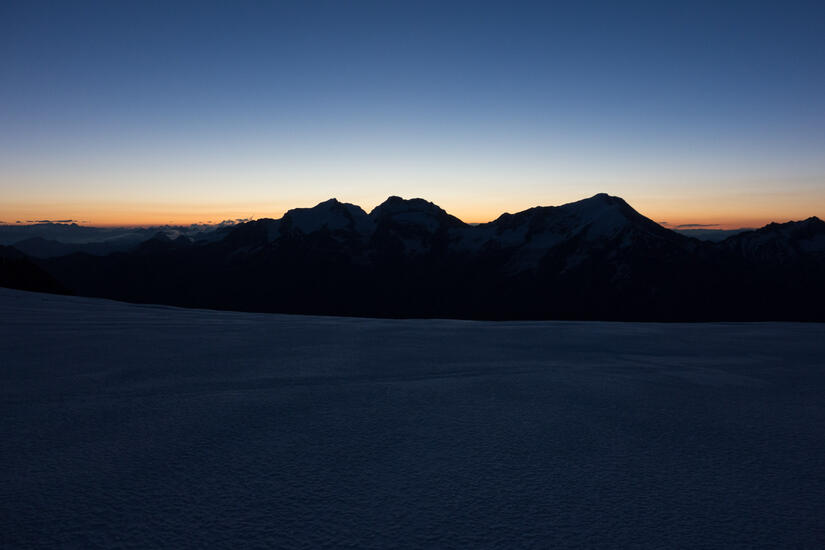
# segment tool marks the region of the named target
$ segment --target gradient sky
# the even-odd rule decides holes
[[[93,224],[185,223],[281,215],[286,208],[313,205],[332,196],[370,209],[390,195],[426,197],[468,222],[488,221],[504,211],[564,203],[602,192],[619,195],[655,221],[748,226],[825,214],[825,2],[566,2],[312,2],[10,2],[0,3],[0,220],[74,219]]]

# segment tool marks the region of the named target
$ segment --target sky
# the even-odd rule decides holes
[[[0,221],[72,219],[95,225],[186,223],[279,216],[289,208],[313,205],[332,197],[370,209],[391,195],[428,198],[467,222],[480,222],[537,205],[557,205],[605,192],[623,197],[645,216],[670,225],[703,224],[731,228],[825,215],[825,2],[438,2],[418,1],[174,2],[4,2],[0,3]]]

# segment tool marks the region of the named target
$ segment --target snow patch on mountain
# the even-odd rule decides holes
[[[297,230],[305,234],[309,234],[324,229],[331,231],[346,231],[363,234],[371,232],[374,224],[365,211],[356,205],[340,202],[336,199],[332,198],[311,208],[297,208],[288,211],[281,220],[281,227]]]
[[[796,257],[802,254],[825,254],[825,222],[816,217],[812,217],[805,220],[782,223],[773,223],[754,231],[750,231],[733,236],[723,241],[721,246],[738,251],[743,256],[754,259],[785,260]]]
[[[442,225],[457,227],[464,227],[466,224],[433,203],[420,198],[406,199],[396,196],[391,196],[381,204],[377,206],[368,215],[377,222],[390,221],[403,224],[416,225],[432,228],[432,230]]]

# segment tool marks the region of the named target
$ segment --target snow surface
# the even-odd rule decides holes
[[[490,323],[432,320],[377,320],[212,312],[0,290],[0,547],[281,547],[296,548],[481,547],[823,548],[825,541],[825,328],[822,324],[646,324],[547,322]]]

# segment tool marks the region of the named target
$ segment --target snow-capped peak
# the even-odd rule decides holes
[[[348,203],[343,203],[334,198],[332,198],[311,208],[297,208],[289,210],[282,218],[282,226],[308,234],[319,230],[325,227],[331,231],[352,231],[360,233],[367,233],[371,230],[373,225],[372,221],[365,211],[358,206]]]
[[[556,215],[573,231],[584,230],[589,237],[601,237],[614,235],[627,226],[643,217],[638,214],[621,198],[611,196],[605,193],[600,193],[589,198],[557,207]]]
[[[497,234],[514,236],[517,232],[526,240],[538,240],[535,244],[547,245],[554,241],[579,235],[592,239],[614,236],[627,227],[633,226],[656,232],[669,232],[662,227],[638,213],[622,199],[605,193],[600,193],[589,198],[555,207],[536,207],[514,214],[504,214],[494,221],[483,225],[495,229]],[[547,237],[540,240],[539,235]]]
[[[391,196],[381,204],[377,206],[368,215],[377,222],[390,219],[394,222],[405,224],[426,226],[434,228],[442,224],[452,227],[465,226],[464,222],[451,215],[435,204],[420,198],[406,199],[396,196]]]

